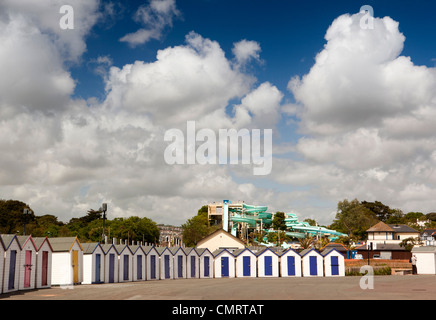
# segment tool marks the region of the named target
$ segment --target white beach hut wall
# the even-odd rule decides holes
[[[258,257],[257,261],[258,277],[279,277],[279,255],[275,252],[269,248],[267,248],[257,253],[257,257]]]
[[[215,275],[214,273],[215,278],[219,278],[226,277],[231,278],[235,277],[235,258],[231,252],[230,252],[226,249],[218,249],[213,252],[214,258],[214,267]]]
[[[301,264],[301,257],[296,251],[291,248],[290,248],[280,254],[280,276],[283,277],[301,277],[302,275]]]
[[[236,277],[257,277],[257,256],[250,249],[246,248],[244,249],[238,249],[232,252],[236,259],[235,263],[236,269]]]
[[[36,288],[50,288],[52,282],[51,278],[52,272],[52,254],[53,250],[50,243],[49,239],[46,237],[34,237],[33,240],[37,248],[36,274]]]
[[[181,279],[186,278],[186,254],[184,250],[180,247],[171,247],[170,250],[173,254],[173,264],[174,276],[173,274],[174,279]]]
[[[151,280],[159,280],[160,278],[160,263],[159,254],[155,246],[145,246],[144,250],[146,254],[146,280],[150,281]]]
[[[332,248],[324,250],[321,254],[324,258],[324,274],[326,277],[345,276],[345,265],[344,256],[340,252],[333,248]]]
[[[184,251],[186,255],[186,277],[189,278],[199,278],[200,276],[200,261],[199,256],[196,250],[192,247],[185,247],[187,248],[182,248]]]
[[[103,249],[99,243],[83,243],[82,246],[84,250],[83,255],[83,284],[98,284],[104,282],[104,267],[105,255]]]
[[[119,282],[126,282],[131,281],[133,280],[132,273],[133,275],[132,260],[133,254],[131,250],[128,245],[116,245],[117,250],[119,253]]]
[[[5,250],[4,256],[5,258],[4,262],[3,287],[3,293],[13,292],[18,290],[19,286],[19,269],[21,253],[21,248],[16,235],[4,234],[1,235]]]
[[[133,254],[132,259],[132,281],[142,281],[146,280],[146,255],[144,249],[141,245],[131,245],[133,246],[129,246]]]
[[[210,250],[206,248],[195,248],[195,250],[199,257],[199,277],[202,278],[213,278],[214,276],[214,257]]]
[[[80,284],[83,280],[83,249],[77,237],[61,237],[57,238],[50,238],[50,243],[53,250],[52,257],[52,285],[67,285]]]
[[[173,279],[174,274],[173,269],[173,255],[171,251],[170,251],[168,247],[157,247],[156,249],[159,254],[160,266],[160,279],[162,280],[169,279]]]
[[[324,275],[323,260],[323,256],[319,252],[312,248],[313,249],[307,249],[303,250],[300,254],[302,258],[302,273],[304,277],[323,277]]]
[[[119,254],[117,250],[113,244],[103,244],[102,247],[105,255],[104,264],[104,282],[107,283],[115,283],[119,282],[119,267],[118,258]]]

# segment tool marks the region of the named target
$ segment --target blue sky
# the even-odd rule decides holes
[[[148,2],[131,0],[115,3],[116,17],[105,18],[93,28],[87,42],[87,51],[84,55],[82,63],[71,69],[79,82],[74,94],[84,98],[104,96],[102,79],[94,73],[88,62],[100,56],[110,55],[115,66],[121,67],[136,60],[151,62],[155,60],[157,51],[168,47],[184,44],[185,36],[192,30],[206,38],[217,41],[229,57],[233,43],[243,39],[258,41],[262,47],[261,57],[264,63],[253,67],[252,71],[259,81],[270,81],[285,93],[287,83],[292,76],[306,74],[313,65],[315,56],[323,47],[325,43],[324,37],[327,29],[334,19],[345,13],[356,14],[362,5],[372,5],[376,17],[389,16],[400,22],[400,30],[406,37],[403,55],[410,56],[417,65],[434,66],[436,57],[436,43],[430,40],[436,33],[436,25],[433,14],[436,9],[436,3],[429,1],[394,1],[390,0],[376,1],[358,1],[336,0],[331,1],[249,0],[179,0],[176,4],[182,16],[174,18],[173,27],[165,28],[162,39],[151,41],[131,49],[127,43],[120,43],[119,39],[127,33],[136,31],[141,26],[131,19],[138,7]]]
[[[59,26],[61,0],[5,0],[0,3],[0,146],[6,156],[0,158],[0,193],[4,199],[16,199],[29,203],[38,214],[57,214],[62,221],[84,215],[89,208],[98,208],[102,202],[108,202],[111,217],[146,216],[160,223],[182,224],[205,203],[227,199],[268,206],[270,210],[296,213],[302,219],[311,218],[328,225],[335,217],[337,203],[343,199],[376,200],[404,211],[435,211],[436,173],[436,42],[435,1],[379,1],[191,0],[158,0],[130,1],[69,0],[74,12],[75,30],[63,30]],[[165,129],[185,127],[192,120],[212,130],[223,128],[274,129],[272,174],[254,177],[250,166],[185,165],[169,166],[163,159]],[[363,5],[373,6],[375,18],[374,30],[363,30],[359,23],[362,16],[359,11]]]

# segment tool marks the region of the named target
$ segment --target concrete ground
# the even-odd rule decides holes
[[[78,285],[70,288],[54,287],[47,289],[24,291],[0,295],[0,300],[119,300],[256,300],[325,300],[363,300],[436,299],[436,275],[409,275],[407,276],[374,276],[374,289],[368,289],[364,290],[360,288],[361,277],[353,276],[334,278],[321,277],[317,278],[238,278],[216,279],[190,279],[168,280],[92,285]]]

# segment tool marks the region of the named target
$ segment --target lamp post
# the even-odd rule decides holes
[[[30,214],[31,212],[28,208],[24,208],[23,212],[24,216],[24,223],[23,234],[26,235],[26,226],[27,218]]]
[[[102,237],[102,241],[105,241],[105,222],[106,218],[107,204],[105,203],[103,203],[101,208],[100,207],[100,211],[104,212],[103,213],[103,228]]]

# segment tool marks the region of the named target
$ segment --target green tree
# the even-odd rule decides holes
[[[190,219],[188,219],[186,223],[182,225],[183,231],[183,242],[188,246],[195,246],[200,240],[208,235],[211,227],[208,227],[208,223],[207,214],[200,213],[197,215]]]
[[[29,208],[29,206],[23,202],[16,200],[0,200],[0,232],[9,234],[22,233],[24,230],[24,224],[26,224],[26,233],[29,234],[33,226],[35,220],[35,216],[33,210]],[[30,209],[30,214],[24,215],[24,209],[26,208]]]
[[[381,221],[386,222],[389,218],[394,212],[390,207],[384,204],[379,201],[372,202],[362,201],[362,205],[366,208],[370,210],[376,215],[377,219]]]
[[[356,199],[349,201],[346,199],[339,202],[337,208],[337,212],[335,221],[334,226],[338,231],[346,233],[351,237],[355,236],[356,238],[361,239],[366,239],[366,230],[378,222],[378,220],[374,212],[370,210],[363,205]]]
[[[278,246],[282,245],[281,244],[281,242],[283,239],[284,241],[283,236],[280,231],[282,231],[286,230],[285,217],[285,213],[279,211],[275,213],[272,221],[272,225],[273,229],[279,231],[277,232],[278,238],[277,236]]]

